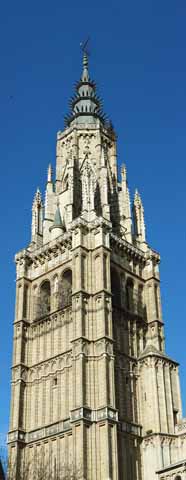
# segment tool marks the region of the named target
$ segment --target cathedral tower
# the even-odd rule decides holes
[[[55,179],[50,165],[48,169],[45,198],[44,203],[38,189],[33,201],[31,243],[15,256],[17,277],[12,380],[11,415],[9,438],[9,451],[11,462],[15,462],[18,480],[22,464],[46,464],[51,474],[69,467],[80,473],[79,478],[89,480],[156,480],[158,471],[165,465],[178,460],[178,443],[177,426],[181,418],[181,406],[178,371],[178,364],[166,356],[160,294],[159,254],[147,244],[143,203],[137,190],[131,207],[126,167],[122,166],[119,181],[116,148],[116,136],[112,125],[102,111],[102,102],[97,94],[95,82],[89,77],[88,58],[84,52],[82,74],[70,103],[70,113],[65,119],[65,130],[57,133],[56,166]]]

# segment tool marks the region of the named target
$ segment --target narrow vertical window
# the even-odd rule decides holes
[[[134,301],[134,285],[132,279],[129,278],[127,281],[126,286],[126,306],[127,310],[133,311]]]
[[[159,294],[158,290],[158,286],[156,284],[154,288],[155,302],[156,314],[156,318],[159,319],[159,303],[158,292]]]
[[[117,307],[121,307],[121,297],[120,280],[120,276],[117,270],[113,269],[111,271],[111,288],[113,303],[113,305]]]
[[[108,256],[104,255],[103,260],[103,276],[104,288],[107,289],[107,257]]]
[[[23,318],[27,318],[28,308],[28,285],[24,285],[23,301]]]
[[[50,283],[49,281],[45,281],[41,286],[40,291],[40,316],[47,315],[50,313],[51,305],[51,292]]]
[[[143,315],[143,308],[144,304],[143,299],[143,285],[139,285],[138,290],[138,313],[139,315]]]
[[[61,297],[60,301],[61,303],[61,307],[64,308],[72,304],[72,272],[69,268],[69,270],[67,270],[63,273],[61,283]]]

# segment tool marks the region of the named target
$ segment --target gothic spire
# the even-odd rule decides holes
[[[146,240],[145,222],[144,217],[144,209],[140,194],[139,193],[137,189],[135,192],[134,202],[133,204],[134,224],[134,232],[137,240],[141,242],[145,242]]]
[[[70,113],[65,116],[65,126],[68,127],[73,124],[79,124],[96,123],[98,119],[106,126],[111,126],[106,116],[102,110],[102,102],[101,98],[97,95],[96,90],[96,83],[90,79],[89,71],[88,58],[88,53],[84,51],[83,55],[83,59],[82,72],[80,80],[76,83],[75,88],[75,94],[71,98],[69,104],[70,109]]]
[[[57,238],[55,237],[59,235],[66,230],[65,229],[65,228],[62,220],[60,211],[59,200],[57,200],[57,206],[56,211],[54,217],[53,225],[50,228],[50,232],[51,230],[53,234],[53,238]],[[53,231],[53,230],[55,230],[55,234]]]
[[[63,229],[64,228],[63,225],[60,211],[59,206],[58,204],[57,207],[54,218],[53,227],[51,228],[59,228]]]
[[[122,200],[121,205],[121,225],[124,229],[123,234],[124,232],[124,236],[130,243],[132,239],[132,222],[131,215],[130,194],[127,179],[127,171],[126,166],[124,163],[121,167],[121,187],[122,185],[121,196]]]
[[[37,244],[41,237],[43,233],[43,206],[41,194],[39,189],[38,187],[34,197],[32,208],[32,231],[31,229],[32,237],[32,241],[36,243]]]

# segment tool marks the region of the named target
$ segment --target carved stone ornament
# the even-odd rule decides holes
[[[94,169],[91,163],[87,157],[85,157],[85,159],[83,163],[81,171],[82,189],[82,210],[85,211],[90,211],[94,210],[94,199],[96,187],[96,177]]]

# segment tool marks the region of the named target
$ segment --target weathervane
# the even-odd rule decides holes
[[[89,46],[90,38],[89,36],[86,40],[86,41],[80,43],[80,46],[82,51],[84,55],[89,56],[90,54],[88,47]]]

